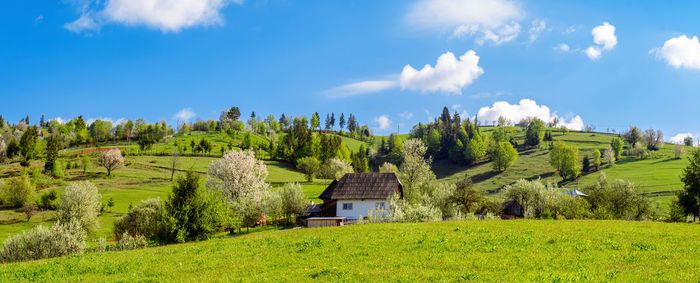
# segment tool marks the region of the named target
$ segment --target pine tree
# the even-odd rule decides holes
[[[335,125],[336,120],[333,112],[332,114],[331,112],[330,123],[331,128],[333,128]]]
[[[343,130],[345,125],[345,120],[344,113],[341,113],[340,119],[339,120],[339,124],[340,130]]]

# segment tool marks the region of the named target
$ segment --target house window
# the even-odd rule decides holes
[[[384,210],[385,208],[385,202],[377,202],[376,205],[376,210]]]
[[[353,208],[353,203],[343,203],[343,210],[352,210]]]

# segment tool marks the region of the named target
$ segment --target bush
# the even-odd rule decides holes
[[[388,220],[392,222],[421,222],[442,221],[442,213],[440,209],[430,205],[416,204],[410,204],[402,200],[396,198],[391,201],[391,209],[388,216]]]
[[[87,233],[92,233],[98,228],[99,224],[97,219],[101,206],[101,196],[93,183],[87,181],[69,184],[65,190],[60,196],[61,202],[58,207],[57,218],[60,222],[67,223],[77,221]]]
[[[140,202],[137,206],[133,207],[128,213],[114,221],[114,234],[117,239],[121,239],[122,235],[134,236],[138,235],[150,238],[156,234],[157,228],[157,217],[162,208],[162,201],[158,198],[151,198]]]
[[[42,209],[51,210],[55,210],[57,206],[58,193],[55,189],[51,189],[42,194],[40,198],[40,206]]]
[[[282,200],[282,204],[283,212],[286,216],[290,217],[299,214],[304,213],[309,202],[304,193],[301,187],[298,183],[286,183],[281,189],[280,193]]]
[[[35,189],[26,173],[24,173],[19,176],[13,178],[8,181],[5,185],[3,190],[4,198],[5,202],[8,203],[14,207],[21,207],[24,203],[29,201],[33,198]]]
[[[584,219],[590,217],[590,205],[587,200],[582,197],[578,196],[571,196],[565,195],[561,200],[559,206],[559,210],[557,216],[562,216],[568,219]]]
[[[141,235],[131,236],[126,232],[121,235],[120,239],[115,246],[109,250],[116,251],[133,250],[138,249],[142,249],[148,247],[149,242],[147,238]]]
[[[652,210],[650,201],[643,196],[641,196],[633,183],[628,181],[618,180],[608,183],[604,173],[601,173],[598,182],[583,188],[583,192],[589,195],[587,199],[591,205],[594,217],[598,218],[607,219],[640,220],[644,220],[652,217]]]
[[[399,172],[399,171],[396,165],[393,164],[388,162],[385,162],[380,166],[379,171],[382,173],[396,173],[398,176]]]
[[[53,165],[51,169],[51,175],[56,178],[63,178],[64,176],[63,166],[59,160],[56,160]]]
[[[79,223],[73,222],[69,224],[62,224],[58,223],[50,228],[45,228],[41,226],[18,235],[12,236],[5,241],[0,252],[0,262],[4,263],[49,258],[82,253],[85,249],[85,234]]]

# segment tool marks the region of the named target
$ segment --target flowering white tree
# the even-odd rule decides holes
[[[211,163],[208,170],[206,186],[207,190],[217,190],[222,192],[224,200],[230,205],[234,205],[240,198],[247,198],[259,201],[262,196],[262,192],[268,189],[269,185],[265,181],[268,174],[265,164],[261,161],[256,159],[254,151],[250,150],[244,151],[228,151],[222,158]]]
[[[99,224],[97,217],[99,212],[101,201],[101,197],[96,186],[89,181],[70,183],[60,197],[61,201],[57,211],[57,218],[60,223],[70,223],[76,220],[86,232],[90,233],[94,231],[98,228]]]
[[[353,173],[353,169],[351,165],[347,162],[341,159],[337,158],[328,159],[324,164],[321,169],[323,177],[327,179],[334,179],[332,178],[338,179],[342,178],[345,174],[349,173]]]
[[[6,153],[6,146],[5,142],[1,139],[0,140],[0,160],[1,160],[5,157]]]
[[[121,167],[124,163],[124,159],[121,154],[120,150],[115,149],[111,150],[102,153],[98,160],[98,164],[103,167],[105,167],[107,171],[109,176],[111,175],[111,171],[115,170]]]

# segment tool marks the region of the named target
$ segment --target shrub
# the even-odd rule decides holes
[[[156,233],[157,229],[157,218],[162,208],[162,201],[158,198],[151,198],[140,202],[137,206],[133,207],[128,213],[114,221],[114,234],[117,239],[119,239],[124,235],[128,235],[132,236],[139,235],[149,238],[153,237]]]
[[[604,173],[601,173],[598,181],[591,185],[584,187],[582,190],[589,195],[588,200],[594,212],[594,217],[599,218],[607,218],[629,220],[642,220],[647,219],[653,216],[650,202],[646,197],[641,196],[632,182],[622,180],[618,180],[608,183]]]
[[[30,203],[25,203],[22,208],[22,210],[27,218],[27,222],[29,222],[32,216],[37,213],[38,208],[36,204]]]
[[[568,219],[584,219],[590,217],[590,205],[587,200],[582,197],[578,196],[567,196],[562,197],[559,206],[558,216],[562,216]]]
[[[416,204],[411,204],[395,197],[390,201],[391,207],[388,217],[388,220],[392,222],[419,222],[442,221],[442,213],[439,208],[430,205]]]
[[[149,242],[147,238],[141,235],[131,236],[126,232],[121,235],[120,239],[115,246],[109,250],[118,251],[141,249],[148,247]]]
[[[4,263],[21,261],[34,260],[44,258],[49,258],[82,253],[85,249],[85,234],[79,223],[73,222],[69,224],[61,224],[60,222],[50,228],[45,228],[41,226],[18,235],[12,236],[5,241],[0,252],[0,262]]]
[[[32,199],[34,195],[34,187],[31,182],[28,175],[25,172],[20,175],[11,179],[5,184],[4,189],[4,198],[6,203],[8,203],[14,207],[20,207],[26,202]]]
[[[64,176],[63,166],[59,160],[56,160],[51,168],[51,175],[56,178],[63,178]]]
[[[52,210],[56,209],[57,205],[58,193],[55,189],[52,189],[47,191],[40,196],[40,207],[43,209]]]
[[[57,218],[60,222],[69,223],[74,221],[78,222],[87,233],[92,233],[98,228],[99,224],[97,218],[102,204],[101,197],[95,185],[87,181],[69,184],[60,197],[61,201],[58,207]]]

